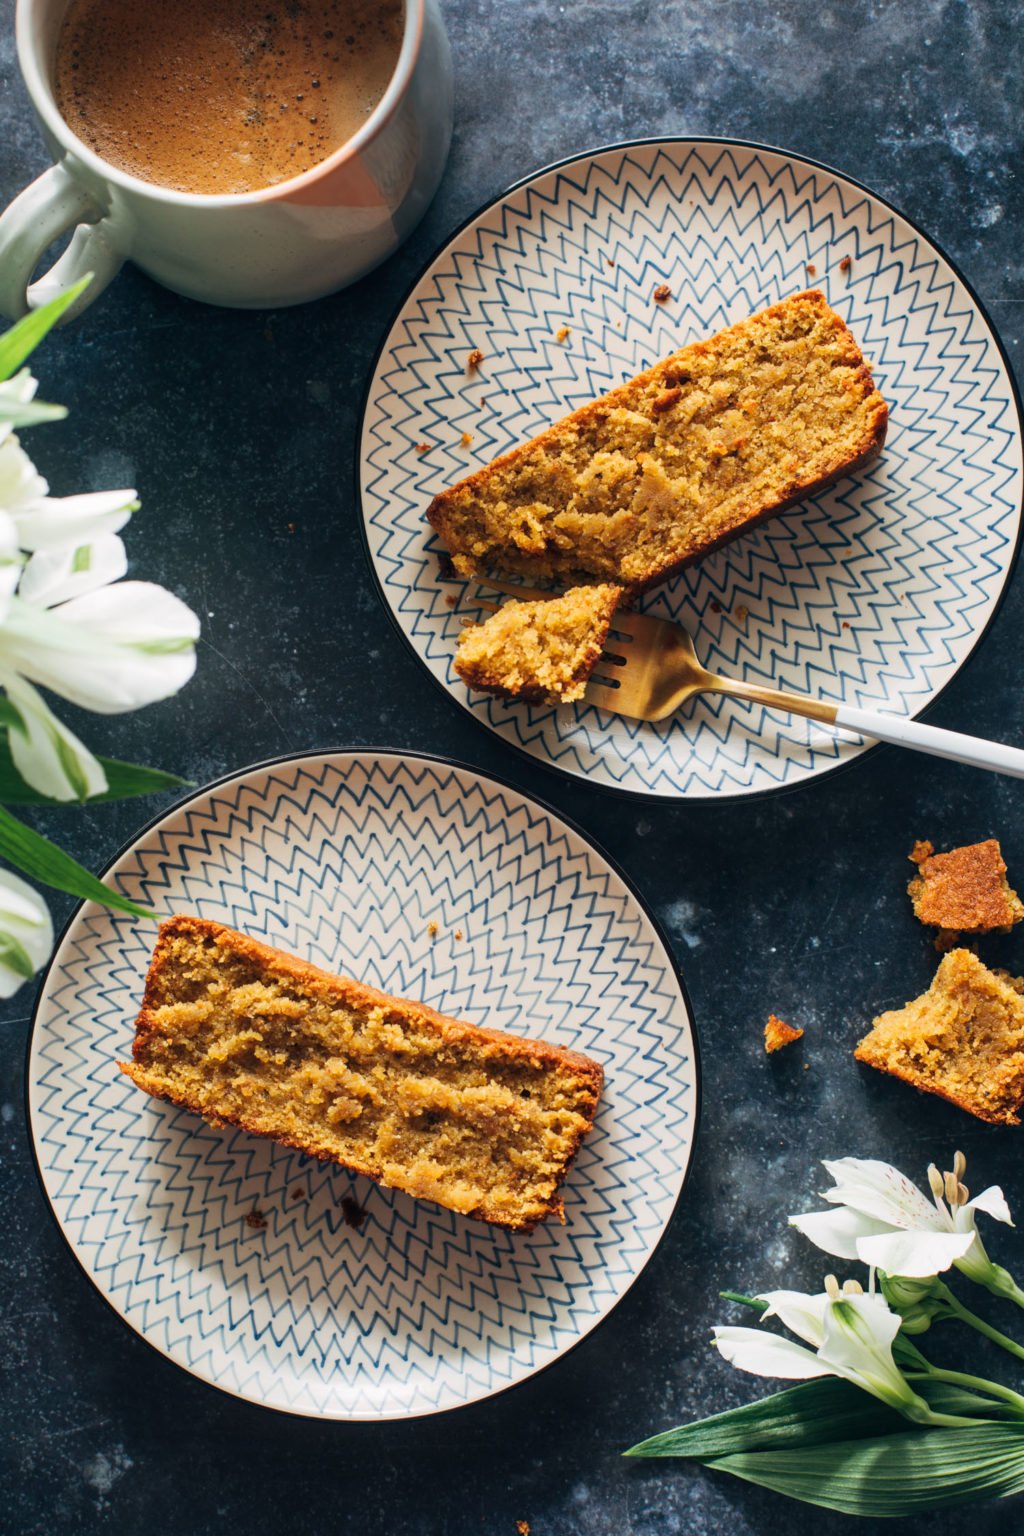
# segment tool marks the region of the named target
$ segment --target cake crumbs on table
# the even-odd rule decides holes
[[[429,444],[425,442],[420,442],[415,445],[415,452],[419,455],[423,455],[429,451]]]
[[[473,434],[467,431],[463,431],[460,440],[461,447],[467,447],[471,445],[473,441]]]
[[[850,630],[851,626],[849,622],[843,619],[841,626],[843,630]]]
[[[267,1226],[267,1219],[262,1211],[255,1207],[245,1215],[245,1221],[247,1226],[254,1230],[264,1230]]]
[[[815,277],[817,273],[816,263],[808,261],[805,265],[805,269],[808,276]]]
[[[439,931],[439,926],[436,920],[431,920],[427,926],[427,932],[431,939],[435,939]]]
[[[665,303],[672,298],[672,291],[668,284],[663,282],[655,288],[652,295],[654,302],[661,304]]]
[[[466,364],[466,368],[467,372],[472,373],[477,371],[484,360],[485,354],[479,349],[475,348],[469,353]]]
[[[802,1037],[804,1033],[803,1029],[792,1026],[772,1013],[764,1027],[764,1049],[767,1054],[771,1054],[786,1047]]]
[[[848,273],[851,269],[852,261],[851,257],[847,255],[842,258],[838,264],[839,270],[844,273]]]
[[[555,334],[555,339],[560,343],[564,343],[568,338],[570,334],[570,326],[564,325],[559,328]]]
[[[454,934],[454,938],[458,941],[462,941],[464,936],[462,928],[457,928]]]
[[[530,1524],[525,1520],[517,1520],[516,1525],[517,1536],[530,1536]]]
[[[339,1203],[346,1226],[358,1231],[367,1218],[368,1212],[350,1195],[344,1195]]]

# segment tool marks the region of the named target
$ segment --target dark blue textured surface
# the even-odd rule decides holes
[[[610,1320],[566,1360],[508,1395],[449,1417],[384,1427],[315,1425],[240,1405],[188,1379],[126,1330],[82,1276],[47,1213],[32,1170],[21,1101],[29,990],[4,1010],[0,1201],[3,1527],[17,1533],[146,1532],[158,1521],[171,1536],[224,1530],[513,1536],[521,1519],[539,1536],[844,1532],[857,1526],[730,1481],[673,1466],[626,1467],[616,1453],[649,1431],[747,1399],[759,1389],[708,1351],[709,1324],[728,1316],[718,1288],[817,1283],[821,1262],[783,1223],[820,1186],[814,1159],[843,1152],[890,1157],[914,1172],[964,1146],[972,1191],[995,1178],[1024,1212],[1020,1132],[993,1130],[855,1066],[849,1053],[868,1016],[921,990],[936,959],[905,898],[906,850],[917,835],[944,845],[997,833],[1018,884],[1024,881],[1024,820],[1019,783],[884,749],[822,784],[752,804],[699,808],[627,805],[514,758],[425,682],[376,601],[357,534],[352,467],[355,420],[371,360],[396,303],[435,247],[480,203],[537,165],[615,138],[694,133],[766,140],[831,163],[891,198],[947,249],[982,296],[1018,370],[1023,311],[1021,9],[1002,0],[743,4],[446,0],[459,93],[454,151],[438,198],[408,246],[357,288],[309,308],[262,315],[209,310],[166,293],[129,268],[83,321],[36,356],[45,394],[72,407],[69,424],[32,431],[28,445],[57,490],[137,482],[144,505],[127,534],[134,572],[176,588],[204,618],[199,674],[181,698],[119,720],[75,721],[93,747],[205,779],[265,756],[317,746],[375,743],[446,753],[506,775],[578,818],[629,871],[665,922],[686,973],[704,1049],[704,1122],[689,1192],[654,1262]],[[930,714],[935,722],[1013,740],[1024,736],[1019,647],[1024,597],[1017,581],[981,650]],[[11,0],[4,0],[0,49],[0,197],[7,199],[47,163],[13,61]],[[85,862],[99,868],[157,806],[131,803],[39,818]],[[901,1529],[944,1536],[1012,1530],[1020,1507],[994,1506],[906,1523]],[[768,1063],[758,1037],[768,1009],[807,1026],[802,1050]],[[1024,935],[993,942],[985,956],[1024,971]],[[1024,1271],[1020,1238],[999,1230],[992,1251]]]

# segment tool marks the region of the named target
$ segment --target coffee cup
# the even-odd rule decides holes
[[[0,217],[0,312],[13,320],[67,289],[87,272],[94,278],[64,318],[69,318],[97,298],[128,257],[161,284],[188,297],[231,307],[278,307],[315,299],[352,283],[390,255],[417,224],[439,184],[449,147],[452,122],[452,63],[437,0],[405,0],[394,70],[380,100],[353,134],[301,174],[250,191],[217,193],[187,191],[146,179],[105,158],[70,128],[58,107],[56,84],[58,43],[70,0],[17,0],[16,29],[19,63],[54,164],[20,194]],[[70,242],[52,267],[33,282],[33,274],[50,244],[70,234]]]

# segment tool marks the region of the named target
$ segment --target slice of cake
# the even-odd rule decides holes
[[[562,582],[588,576],[638,589],[664,579],[756,524],[868,463],[881,450],[888,412],[851,332],[817,290],[797,294],[707,339],[687,346],[436,496],[426,514],[464,576],[496,567]]]
[[[997,975],[966,949],[955,949],[943,957],[929,990],[900,1009],[884,1013],[874,1020],[871,1031],[854,1050],[857,1059],[944,1098],[987,1122],[1019,1125],[1019,1110],[1024,1097],[1024,999],[1015,980]]]
[[[136,1026],[132,1062],[119,1065],[138,1087],[220,1124],[233,1124],[471,1217],[523,1231],[563,1209],[560,1188],[583,1138],[592,1125],[604,1079],[600,1064],[558,1046],[471,1025],[321,970],[217,923],[180,915],[161,925]]]
[[[567,703],[582,698],[591,672],[603,649],[614,612],[624,594],[620,586],[607,584],[572,588],[561,596],[539,601],[510,600],[484,622],[466,626],[460,636],[454,666],[459,676],[472,688],[530,702]]]
[[[1006,879],[1006,868],[998,840],[993,838],[935,855],[931,842],[918,841],[908,858],[917,865],[917,872],[908,885],[915,915],[924,924],[940,930],[936,940],[937,947],[948,948],[962,935],[975,936],[991,932],[1007,933],[1024,915],[1024,905]]]

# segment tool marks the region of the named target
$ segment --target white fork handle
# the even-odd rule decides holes
[[[835,726],[877,740],[910,748],[965,764],[984,768],[1018,777],[1024,777],[1024,750],[1009,745],[998,743],[943,729],[911,719],[881,712],[842,705],[836,709]]]

